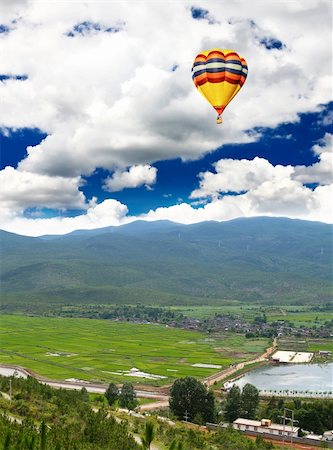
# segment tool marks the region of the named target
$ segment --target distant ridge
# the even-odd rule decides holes
[[[204,222],[188,225],[167,221],[148,222],[138,221],[117,227],[109,227],[93,230],[80,230],[61,236],[25,237],[1,231],[2,262],[1,277],[3,304],[9,306],[15,302],[57,302],[69,304],[91,302],[110,303],[209,304],[218,304],[223,299],[274,303],[322,303],[332,300],[332,225],[320,223],[282,218],[257,217],[237,219],[225,222]]]

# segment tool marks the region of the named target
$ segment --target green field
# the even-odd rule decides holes
[[[333,339],[331,338],[322,339],[306,338],[289,337],[286,337],[279,339],[278,344],[280,350],[287,350],[300,351],[311,352],[315,353],[316,359],[317,362],[324,358],[318,355],[319,351],[329,351],[333,353]],[[333,357],[325,357],[324,360],[331,360]]]
[[[292,305],[273,306],[262,304],[255,304],[235,302],[229,302],[221,306],[192,306],[188,307],[184,306],[171,307],[171,309],[178,311],[190,317],[201,319],[212,317],[216,314],[228,314],[240,316],[249,322],[253,322],[254,318],[265,313],[267,318],[267,322],[288,321],[293,323],[295,327],[305,327],[310,328],[323,325],[327,320],[332,320],[333,316],[332,310],[322,311],[317,311],[313,310],[311,305],[298,306]]]
[[[60,379],[74,378],[99,382],[115,381],[116,382],[131,381],[158,385],[172,382],[177,377],[186,376],[205,377],[217,371],[216,369],[207,369],[192,367],[193,363],[216,364],[225,367],[234,362],[249,359],[262,352],[269,344],[268,339],[246,339],[240,334],[209,335],[200,332],[171,328],[160,325],[143,325],[102,320],[29,317],[10,315],[1,315],[0,320],[0,363],[15,364],[30,369],[40,375],[53,379]],[[135,366],[142,371],[168,377],[159,381],[107,373],[128,370]]]

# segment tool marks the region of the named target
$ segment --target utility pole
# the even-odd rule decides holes
[[[186,409],[184,416],[185,421],[188,422],[188,412]]]
[[[12,401],[12,380],[10,377],[9,381],[10,385],[10,392],[9,397],[10,395],[10,401]]]
[[[289,421],[290,421],[292,430],[291,433],[291,445],[293,442],[293,435],[294,423],[298,423],[299,421],[294,419],[294,412],[293,410],[288,408],[284,408],[284,412],[283,416],[278,416],[283,419],[283,442],[285,442],[285,432],[286,420]],[[287,412],[291,413],[291,417],[290,414],[288,417]]]

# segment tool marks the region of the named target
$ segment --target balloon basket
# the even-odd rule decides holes
[[[222,119],[219,115],[216,120],[217,125],[218,124],[221,124],[222,123]]]

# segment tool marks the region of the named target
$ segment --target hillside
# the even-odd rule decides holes
[[[331,299],[332,252],[332,226],[326,224],[278,218],[251,218],[222,222],[207,222],[191,225],[183,225],[165,221],[153,222],[135,222],[127,225],[87,231],[79,231],[63,236],[46,236],[39,238],[24,237],[2,231],[0,236],[2,244],[2,267],[1,271],[2,305],[5,310],[15,303],[27,302],[46,303],[108,303],[219,304],[222,299],[265,302],[300,303],[327,302]]]

